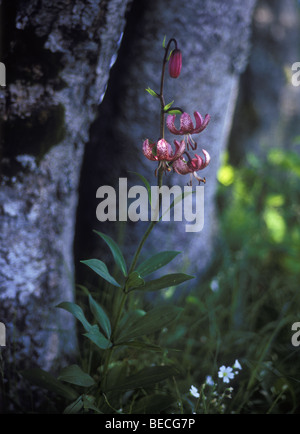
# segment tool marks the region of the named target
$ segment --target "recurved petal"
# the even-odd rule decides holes
[[[205,158],[202,169],[203,169],[209,165],[211,159],[210,155],[206,150],[202,149],[203,155],[204,153]]]
[[[210,115],[207,114],[203,120],[203,118],[199,112],[194,112],[194,114],[196,122],[196,126],[193,133],[196,134],[197,134],[203,131],[207,126],[210,120]]]
[[[159,158],[155,155],[154,154],[154,149],[155,143],[150,143],[148,139],[146,139],[143,143],[143,152],[146,157],[150,160],[153,161],[157,161],[158,159]]]
[[[174,140],[175,148],[175,153],[172,159],[172,161],[174,161],[181,157],[184,152],[185,152],[186,144],[184,140],[183,140],[180,142],[176,140]]]
[[[202,169],[204,164],[204,160],[199,155],[195,154],[195,158],[194,158],[189,162],[191,169],[194,169],[191,171],[197,171]]]
[[[180,131],[176,129],[174,122],[176,117],[176,115],[168,115],[167,118],[166,123],[167,127],[171,133],[176,135],[180,135],[181,133]]]

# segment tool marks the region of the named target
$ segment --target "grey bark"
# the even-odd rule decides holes
[[[63,300],[74,301],[74,270],[73,247],[78,185],[85,144],[88,140],[89,128],[106,88],[111,66],[115,60],[123,32],[126,11],[131,0],[88,1],[37,1],[10,2],[1,2],[8,37],[14,36],[2,50],[3,60],[7,68],[7,88],[0,90],[0,103],[2,124],[1,153],[0,215],[0,319],[7,327],[7,346],[2,350],[5,362],[5,374],[9,376],[10,369],[22,369],[37,365],[47,370],[53,370],[75,354],[77,345],[75,324],[70,316],[54,306]]]
[[[183,55],[183,65],[180,77],[176,80],[166,77],[166,103],[175,100],[174,106],[179,106],[192,115],[196,110],[203,114],[210,113],[211,121],[205,131],[200,134],[198,142],[200,154],[203,147],[211,154],[211,164],[201,174],[207,178],[205,189],[205,226],[202,232],[193,234],[185,232],[185,222],[159,223],[154,230],[143,251],[144,258],[159,250],[176,249],[184,251],[172,264],[169,271],[185,270],[199,277],[207,268],[213,255],[215,234],[217,233],[217,219],[214,199],[217,187],[217,174],[222,154],[225,149],[231,126],[237,95],[240,74],[245,70],[250,48],[250,34],[252,14],[255,2],[251,0],[243,1],[235,0],[228,2],[220,0],[163,1],[140,2],[142,11],[137,17],[133,34],[120,58],[124,59],[120,65],[110,91],[100,111],[91,145],[90,154],[96,163],[94,171],[98,174],[97,183],[88,184],[93,196],[89,199],[93,209],[89,222],[85,214],[85,225],[113,233],[115,224],[98,224],[95,217],[96,202],[94,198],[97,187],[103,184],[116,185],[120,176],[128,177],[132,183],[140,183],[138,179],[131,176],[127,171],[136,171],[145,175],[152,185],[156,184],[154,173],[156,163],[146,160],[142,153],[142,143],[145,138],[159,139],[159,101],[144,91],[147,86],[159,92],[161,68],[164,52],[162,44],[165,33],[168,38],[176,38]],[[140,223],[128,224],[124,248],[129,259],[148,224]],[[189,180],[188,176],[182,177],[169,174],[166,179],[169,185],[186,185]],[[87,174],[84,180],[89,183],[91,166],[86,162]],[[167,134],[166,137],[172,144],[175,137]],[[104,254],[95,248],[95,254]],[[88,241],[90,255],[91,236]],[[88,202],[83,205],[86,211]],[[99,159],[95,159],[98,150]]]

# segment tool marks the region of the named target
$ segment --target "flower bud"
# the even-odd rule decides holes
[[[182,54],[180,50],[176,48],[172,51],[169,62],[169,73],[171,78],[178,78],[180,74],[182,66]]]

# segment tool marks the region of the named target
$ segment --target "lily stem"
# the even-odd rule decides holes
[[[170,39],[165,50],[165,53],[163,61],[162,72],[161,77],[160,92],[159,96],[161,105],[161,109],[160,128],[160,139],[164,138],[165,118],[165,113],[164,109],[165,105],[165,101],[163,93],[164,85],[165,74],[165,70],[168,59],[168,54],[171,44],[174,43],[175,45],[175,50],[177,47],[177,43],[176,39],[172,38],[173,39]]]
[[[174,43],[177,49],[177,41],[173,38],[169,40],[169,41],[165,50],[162,69],[159,98],[160,98],[161,107],[160,128],[160,138],[164,138],[165,110],[164,112],[165,103],[164,94],[163,96],[164,85],[165,71],[168,58],[168,54],[171,44]],[[157,221],[152,221],[148,227],[141,240],[138,246],[129,270],[128,275],[134,271],[136,265],[143,247],[145,243],[151,232],[159,220]],[[123,312],[128,294],[127,289],[125,284],[119,306],[118,310],[112,331],[111,339],[113,345],[116,332],[118,328],[122,313]],[[113,352],[115,346],[113,346],[106,350],[106,355],[104,363],[103,374],[101,382],[101,387],[103,393],[106,387],[107,381],[107,377],[109,366]],[[162,187],[164,170],[163,167],[158,167],[158,188]],[[161,195],[159,195],[159,212],[161,208]]]

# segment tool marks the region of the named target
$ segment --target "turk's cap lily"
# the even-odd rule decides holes
[[[210,115],[207,114],[204,119],[199,112],[195,111],[194,113],[195,121],[195,127],[191,117],[188,113],[184,112],[180,117],[180,127],[178,130],[175,126],[175,121],[176,115],[168,115],[166,123],[168,128],[171,133],[177,135],[197,134],[203,131],[207,126],[210,120]]]
[[[149,160],[154,161],[166,161],[171,162],[175,161],[181,157],[185,151],[186,144],[184,140],[180,141],[174,140],[175,147],[175,151],[173,151],[172,147],[165,139],[161,139],[156,143],[151,143],[147,138],[143,144],[143,153]]]
[[[172,51],[169,62],[169,74],[171,78],[178,78],[180,74],[182,66],[182,51],[177,48]]]
[[[192,159],[188,153],[186,152],[184,153],[188,156],[188,161],[187,161],[182,157],[175,161],[172,166],[177,173],[183,175],[190,173],[196,172],[200,170],[202,170],[207,167],[210,161],[210,157],[209,153],[205,150],[203,149],[202,151],[205,157],[204,159],[200,156],[196,154],[195,153],[195,158]]]
[[[182,157],[181,157],[175,161],[172,166],[175,172],[181,175],[191,174],[190,186],[192,183],[192,174],[200,184],[201,182],[206,183],[206,179],[202,178],[198,175],[197,171],[202,170],[207,167],[210,162],[210,156],[207,151],[203,149],[202,151],[205,157],[204,159],[195,153],[195,158],[192,159],[189,154],[185,152],[188,158],[188,162]]]

